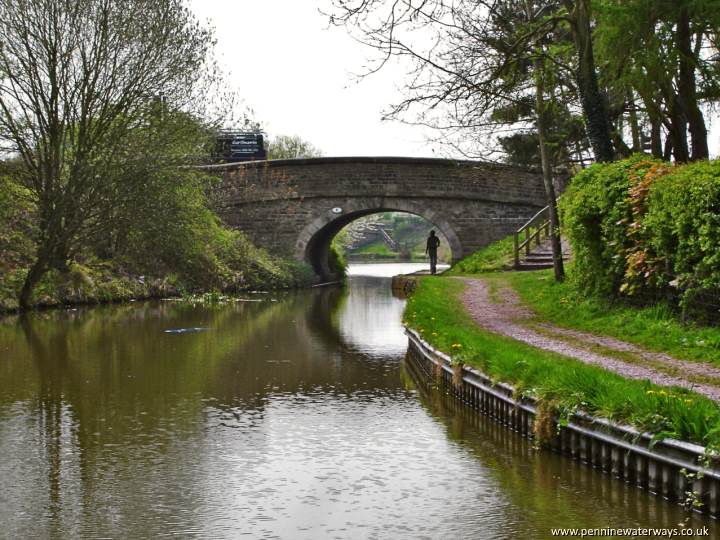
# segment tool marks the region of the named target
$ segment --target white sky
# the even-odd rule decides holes
[[[327,0],[190,0],[190,5],[201,21],[209,20],[216,30],[218,59],[229,75],[229,82],[240,94],[269,135],[298,135],[316,146],[327,156],[406,156],[427,157],[448,155],[448,149],[425,141],[433,136],[433,132],[396,122],[381,122],[382,111],[401,97],[398,88],[404,80],[405,72],[397,66],[389,66],[368,78],[356,82],[352,75],[361,71],[373,51],[351,39],[344,28],[328,27],[327,18],[319,13],[318,6],[327,6]],[[720,155],[720,122],[716,117],[711,124],[709,143],[711,155]]]
[[[323,2],[312,0],[191,0],[190,5],[201,21],[209,20],[216,30],[219,62],[229,74],[230,85],[236,89],[270,136],[281,135],[298,135],[316,146],[327,156],[434,156],[433,149],[444,155],[447,150],[425,142],[427,138],[422,129],[397,122],[384,122],[380,120],[383,110],[401,96],[397,89],[404,77],[403,70],[383,71],[359,82],[355,82],[352,74],[360,72],[373,51],[352,40],[343,28],[329,27],[326,17],[319,13],[318,8]]]

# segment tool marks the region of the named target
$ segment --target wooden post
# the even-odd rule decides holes
[[[530,235],[529,228],[528,226],[525,230],[525,248],[526,256],[531,254],[530,253]]]

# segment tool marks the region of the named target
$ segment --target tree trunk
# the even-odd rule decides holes
[[[535,98],[538,137],[544,184],[550,220],[550,233],[554,275],[557,282],[563,281],[565,276],[560,237],[560,228],[550,154],[547,144],[547,117],[544,99],[545,95],[542,60],[538,58],[534,61],[535,73]],[[531,12],[529,2],[525,2],[529,17]]]
[[[605,98],[598,85],[592,45],[592,35],[590,23],[590,9],[589,0],[562,0],[572,20],[570,24],[578,58],[578,69],[576,75],[588,134],[596,161],[605,162],[614,160],[615,154],[612,142]]]
[[[669,133],[665,140],[663,152],[660,157],[665,161],[669,161],[673,155],[674,146],[673,142],[673,138]]]
[[[695,67],[693,63],[694,56],[691,45],[690,19],[686,6],[680,10],[675,38],[680,57],[679,62],[678,87],[678,101],[688,122],[692,148],[690,159],[694,160],[707,159],[709,155],[707,136],[707,130],[703,115],[698,105],[695,75]]]
[[[557,204],[550,160],[550,154],[547,144],[547,123],[544,99],[545,95],[542,58],[537,57],[534,63],[535,73],[535,97],[538,137],[544,184],[550,218],[550,232],[555,280],[559,282],[564,280],[564,268],[560,238],[559,219],[557,209]],[[532,7],[529,0],[525,0],[525,5],[528,21],[532,20],[533,14]]]
[[[32,307],[30,302],[33,290],[47,270],[47,262],[45,257],[40,254],[30,269],[23,284],[19,298],[19,306],[21,310],[26,310]]]
[[[668,137],[672,144],[672,152],[676,162],[681,163],[688,162],[690,157],[687,142],[687,119],[683,113],[679,98],[674,95],[667,95],[668,105],[668,116],[670,123]],[[669,159],[668,155],[665,159]]]
[[[631,89],[628,93],[627,103],[628,103],[629,122],[632,136],[632,152],[634,153],[643,151],[641,142],[640,131],[637,115],[636,105],[634,93]]]
[[[661,119],[650,116],[651,126],[651,152],[653,156],[659,159],[663,159],[663,151],[661,133]]]

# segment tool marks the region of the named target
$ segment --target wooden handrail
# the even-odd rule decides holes
[[[539,211],[529,220],[521,227],[517,230],[517,234],[522,232],[527,228],[533,225],[533,222],[539,218],[542,214],[548,211],[549,207],[550,206],[545,206]]]
[[[546,238],[550,236],[549,206],[546,206],[540,210],[514,233],[514,264],[517,269],[520,265],[520,252],[524,247],[526,256],[530,254],[530,246],[533,239],[539,247],[541,242],[541,238],[543,231]],[[520,242],[520,234],[524,232],[525,239]],[[533,227],[536,229],[531,233]],[[560,200],[560,196],[555,200]],[[543,222],[537,223],[542,219]]]

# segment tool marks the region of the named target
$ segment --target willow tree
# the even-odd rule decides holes
[[[20,307],[28,307],[34,286],[49,269],[63,269],[89,236],[107,227],[114,209],[133,199],[133,185],[144,186],[144,176],[119,174],[138,158],[129,151],[134,134],[170,110],[181,110],[201,118],[206,101],[207,85],[217,81],[210,52],[214,44],[212,31],[199,25],[181,0],[0,0],[0,136],[6,151],[18,155],[24,165],[22,179],[35,199],[38,211],[37,251],[20,293]],[[117,189],[117,181],[123,181],[122,189]]]

